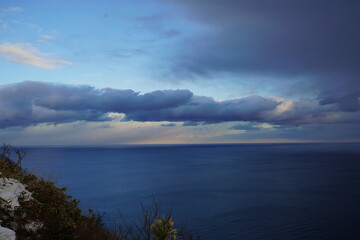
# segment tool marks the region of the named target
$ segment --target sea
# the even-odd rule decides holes
[[[123,221],[136,222],[142,217],[141,209],[150,207],[154,201],[158,202],[163,213],[171,210],[176,226],[186,225],[194,231],[199,233],[203,240],[293,240],[360,239],[360,143],[293,143],[291,144],[215,144],[193,145],[167,145],[93,146],[21,147],[28,154],[23,161],[23,167],[47,179],[55,180],[58,186],[67,188],[69,194],[80,200],[80,207],[85,210],[90,208],[103,215],[106,225],[112,226]]]

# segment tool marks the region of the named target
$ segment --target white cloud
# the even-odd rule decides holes
[[[277,97],[271,97],[269,98],[280,103],[276,108],[274,112],[276,115],[280,115],[286,112],[288,112],[294,109],[294,101],[290,100],[287,100],[283,98]]]
[[[125,114],[121,113],[112,112],[108,113],[107,112],[106,116],[111,119],[114,120],[120,121],[124,119],[125,118]]]
[[[9,7],[1,10],[4,12],[22,12],[24,9],[20,7]]]
[[[72,63],[67,61],[56,59],[49,58],[50,54],[44,53],[40,51],[35,47],[28,43],[17,43],[13,44],[9,43],[5,43],[0,46],[0,56],[11,62],[25,64],[34,67],[48,69],[53,69],[62,68],[66,65]]]
[[[39,36],[42,37],[40,38],[47,40],[55,39],[55,36],[47,34],[43,34]]]

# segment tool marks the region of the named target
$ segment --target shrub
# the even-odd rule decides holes
[[[169,218],[157,219],[156,221],[151,227],[152,232],[156,240],[175,240],[177,236],[177,230],[173,228],[174,223],[171,217]]]

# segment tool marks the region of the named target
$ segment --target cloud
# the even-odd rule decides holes
[[[167,124],[160,124],[161,127],[173,127],[177,125],[174,123],[169,123]]]
[[[247,97],[219,102],[214,100],[213,98],[201,96],[193,96],[190,102],[173,108],[167,108],[155,109],[148,111],[139,111],[129,112],[126,118],[130,120],[141,121],[184,121],[201,122],[214,123],[228,121],[254,121],[261,120],[268,110],[269,111],[274,110],[279,103],[278,102],[255,95]]]
[[[357,45],[360,41],[360,14],[360,2],[355,0],[344,1],[328,0],[320,0],[316,1],[308,0],[299,1],[277,0],[225,0],[221,1],[213,0],[183,0],[173,3],[183,9],[187,18],[206,26],[208,31],[187,40],[174,60],[173,71],[176,75],[184,78],[200,76],[201,79],[208,79],[212,76],[225,73],[235,75],[235,79],[245,85],[244,78],[239,76],[265,76],[257,78],[258,84],[268,84],[282,91],[303,93],[310,90],[317,96],[323,105],[336,103],[341,111],[359,111],[360,83],[360,49]],[[263,82],[264,77],[272,79],[268,82]]]
[[[41,34],[40,37],[45,40],[51,40],[57,38],[53,35],[45,34]]]
[[[200,124],[196,122],[187,121],[185,122],[184,122],[182,126],[197,126]]]
[[[271,129],[267,131],[247,131],[237,134],[229,134],[220,136],[216,139],[219,141],[244,140],[246,142],[250,142],[253,140],[260,140],[260,142],[266,142],[266,140],[272,141],[278,139],[282,140],[279,142],[287,142],[291,139],[301,141],[341,141],[345,140],[350,141],[359,141],[358,134],[355,133],[360,131],[360,124],[349,124],[335,123],[333,124],[311,124],[309,125],[296,127],[278,128]]]
[[[359,90],[349,91],[344,93],[340,91],[332,92],[334,93],[323,93],[323,94],[319,96],[319,103],[322,105],[332,104],[337,103],[340,109],[344,111],[351,112],[355,112],[360,110],[360,88]]]
[[[77,121],[81,120],[86,121],[102,121],[121,120],[124,113],[135,111],[150,110],[160,108],[170,108],[183,104],[191,98],[192,94],[189,90],[173,90],[155,91],[150,93],[140,94],[131,90],[103,89],[98,89],[88,86],[77,86],[59,85],[47,83],[26,81],[21,83],[9,85],[1,86],[0,91],[0,128],[5,128],[15,126],[28,126],[40,123],[63,123]]]
[[[109,124],[105,124],[107,123],[96,126],[96,128],[105,129],[112,128],[114,127]]]
[[[244,123],[242,124],[237,124],[229,128],[229,130],[236,130],[253,131],[259,130],[262,128],[258,126],[250,123]]]
[[[139,93],[132,90],[121,90],[109,88],[99,89],[99,90],[89,86],[78,87],[46,85],[47,90],[51,92],[52,94],[34,100],[34,104],[43,107],[55,110],[68,110],[72,111],[93,110],[98,110],[105,112],[126,113],[126,114],[137,111],[150,111],[158,109],[164,109],[173,108],[183,104],[190,100],[193,94],[188,90],[172,90],[154,91],[140,95]]]
[[[315,99],[302,99],[298,101],[287,100],[279,98],[267,98],[257,95],[222,101],[217,101],[210,97],[197,96],[188,90],[162,90],[141,94],[132,90],[125,90],[109,88],[97,89],[90,86],[76,86],[27,81],[20,83],[0,86],[0,128],[17,127],[24,127],[42,123],[55,124],[83,121],[94,122],[117,121],[160,122],[164,121],[173,122],[184,122],[183,126],[194,126],[198,124],[210,124],[237,121],[248,121],[260,123],[269,123],[275,125],[291,125],[296,126],[308,124],[359,123],[359,112],[340,112],[333,104],[319,105]]]
[[[178,3],[184,7],[191,18],[197,21],[207,24],[213,31],[205,37],[212,37],[206,41],[201,39],[202,45],[192,44],[196,47],[190,47],[186,64],[182,67],[193,67],[201,71],[225,70],[230,71],[253,71],[258,70],[282,74],[291,73],[318,72],[332,70],[349,70],[358,71],[358,58],[360,51],[355,47],[360,40],[360,31],[358,26],[360,19],[357,12],[360,8],[360,3],[354,0],[346,1],[324,0],[314,1],[309,0],[299,1],[276,0],[270,2],[266,0],[225,0],[220,2],[216,0],[201,0],[197,1],[185,0]]]
[[[47,69],[53,69],[62,68],[66,65],[71,64],[70,62],[62,60],[49,58],[50,54],[45,53],[41,52],[35,47],[28,43],[17,43],[13,44],[9,43],[5,43],[0,46],[0,56],[7,60],[15,63],[19,63],[31,66],[32,67]]]
[[[9,7],[1,10],[4,12],[20,12],[24,11],[24,9],[20,7]]]

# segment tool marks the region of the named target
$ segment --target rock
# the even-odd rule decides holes
[[[16,235],[14,231],[10,229],[6,228],[0,226],[0,239],[3,240],[14,240],[16,239]]]
[[[11,209],[15,209],[14,208],[19,206],[18,198],[22,195],[25,197],[25,200],[30,200],[31,198],[31,194],[30,192],[26,190],[25,185],[24,185],[17,180],[10,178],[0,178],[0,199],[7,202]]]
[[[34,232],[42,228],[43,227],[43,223],[39,222],[33,222],[26,224],[25,227],[28,231],[32,231]]]

